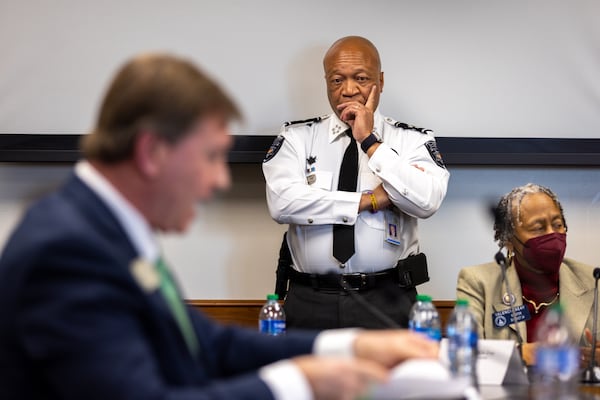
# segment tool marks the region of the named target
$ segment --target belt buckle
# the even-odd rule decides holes
[[[341,274],[340,279],[340,283],[343,289],[346,290],[359,291],[367,286],[367,274],[363,273],[349,273],[347,274]]]

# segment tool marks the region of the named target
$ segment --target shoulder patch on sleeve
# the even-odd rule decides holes
[[[428,141],[424,144],[433,160],[439,167],[444,168],[445,168],[445,165],[442,156],[437,147],[437,143],[433,140],[429,140],[431,141]]]
[[[325,116],[316,117],[302,120],[297,120],[284,122],[284,127],[288,127],[296,125],[307,125],[309,126],[315,123],[321,122],[323,120],[329,117],[329,115],[325,115]]]
[[[272,159],[278,152],[283,144],[284,140],[285,140],[284,136],[280,135],[278,135],[274,140],[271,145],[266,154],[263,160],[263,163],[265,163]]]
[[[405,123],[397,121],[391,118],[385,118],[385,121],[390,124],[398,128],[404,129],[407,130],[414,130],[424,134],[431,134],[434,132],[430,129],[429,129],[418,127]]]

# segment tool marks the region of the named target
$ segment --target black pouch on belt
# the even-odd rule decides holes
[[[429,279],[426,256],[423,252],[418,254],[409,256],[406,258],[398,261],[397,266],[399,281],[399,286],[405,288],[414,287],[429,281]]]

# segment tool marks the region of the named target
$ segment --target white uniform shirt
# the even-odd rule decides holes
[[[439,156],[434,138],[430,131],[424,131],[401,124],[390,118],[385,118],[376,111],[374,117],[374,129],[383,141],[370,159],[359,147],[359,169],[357,192],[337,191],[339,171],[343,155],[351,139],[344,132],[349,127],[334,114],[324,117],[317,121],[284,126],[263,162],[263,171],[266,181],[267,202],[271,215],[278,223],[289,224],[288,239],[294,266],[299,271],[312,273],[343,272],[375,272],[393,267],[399,259],[418,253],[417,218],[427,218],[437,211],[446,193],[449,174]],[[332,255],[332,224],[355,224],[355,253],[341,271],[339,262]],[[372,213],[368,211],[358,213],[361,192],[371,190],[382,183],[396,209]],[[399,245],[386,242],[387,223],[392,220],[392,213],[396,216]]]

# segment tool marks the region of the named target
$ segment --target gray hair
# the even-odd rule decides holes
[[[563,209],[557,197],[552,190],[546,187],[528,182],[528,184],[515,188],[501,198],[497,206],[494,211],[495,216],[494,227],[495,234],[494,238],[500,247],[505,246],[514,235],[515,231],[514,221],[520,221],[521,203],[526,194],[543,193],[549,196],[557,206],[560,212],[565,230],[567,229]]]

